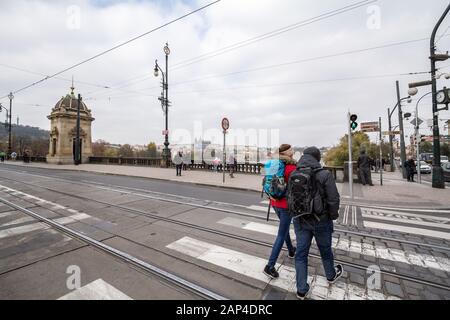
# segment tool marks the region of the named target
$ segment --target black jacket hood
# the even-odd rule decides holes
[[[322,166],[316,158],[309,154],[304,154],[301,158],[297,164],[297,168],[305,168],[309,167],[313,169],[321,168]]]

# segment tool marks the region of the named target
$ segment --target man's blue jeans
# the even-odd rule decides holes
[[[295,260],[297,291],[301,294],[306,294],[309,290],[309,286],[307,282],[308,272],[308,256],[313,236],[315,238],[322,260],[324,269],[327,279],[332,279],[335,277],[336,273],[334,265],[334,258],[331,246],[332,244],[333,222],[330,218],[319,222],[313,219],[304,220],[303,218],[294,218],[294,226],[297,242],[297,248]]]
[[[273,207],[276,213],[280,220],[280,222],[276,239],[272,249],[268,264],[271,268],[275,266],[277,260],[281,250],[284,242],[285,242],[287,247],[290,252],[295,250],[292,243],[289,232],[292,219],[290,215],[286,209]]]

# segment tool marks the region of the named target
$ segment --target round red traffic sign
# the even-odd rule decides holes
[[[227,118],[223,118],[222,121],[222,127],[224,131],[227,131],[229,128],[229,120]]]

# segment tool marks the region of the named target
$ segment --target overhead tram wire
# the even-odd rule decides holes
[[[188,59],[172,65],[172,70],[176,70],[217,56],[260,41],[279,35],[298,28],[318,22],[361,7],[379,1],[377,0],[365,0],[337,9],[321,14],[315,17],[304,20],[281,28],[276,29],[267,33],[242,41],[236,43],[201,55],[194,58]]]
[[[20,71],[26,73],[47,77],[48,75],[39,72],[28,70],[26,69],[0,63],[0,66],[10,69]],[[77,80],[77,83],[86,85],[94,87],[98,87],[103,89],[107,89],[111,87],[105,85],[95,84],[89,82],[81,81]],[[61,77],[54,77],[54,79],[55,79],[67,82],[71,82],[73,80]]]
[[[308,58],[286,62],[273,65],[263,66],[249,69],[245,70],[236,71],[223,74],[211,75],[194,79],[178,82],[172,83],[171,86],[175,86],[187,83],[197,82],[210,79],[230,76],[240,74],[247,73],[269,69],[274,68],[281,67],[308,62],[326,59],[336,57],[365,52],[391,47],[404,45],[412,43],[420,42],[429,40],[429,38],[419,38],[421,39],[416,39],[397,42],[376,46],[342,52],[338,53],[315,57]],[[112,87],[111,90],[113,90],[133,85],[143,81],[150,77],[149,75],[140,75],[142,76],[132,77],[133,83],[127,84],[121,86],[116,88]],[[150,89],[159,88],[159,86],[153,86],[155,87],[145,88],[146,90]],[[98,93],[101,95],[107,94],[107,92]],[[134,81],[134,80],[144,77],[144,79]],[[442,36],[450,36],[450,34],[445,34]],[[446,67],[441,67],[442,69]]]
[[[342,81],[364,80],[369,79],[374,79],[394,77],[403,76],[410,76],[424,74],[429,74],[429,71],[424,71],[422,72],[396,73],[396,74],[373,75],[363,76],[357,76],[344,78],[328,79],[305,81],[294,82],[284,83],[278,83],[258,85],[246,86],[232,87],[216,89],[206,90],[180,91],[174,91],[171,93],[175,95],[179,94],[202,93],[222,91],[235,90],[250,89],[264,87],[271,87],[289,85],[305,85],[318,83],[322,83]],[[99,100],[118,99],[127,97],[131,97],[134,95],[128,96],[110,96],[106,97],[90,98],[94,100]],[[147,93],[136,91],[136,95],[144,95]]]
[[[80,66],[112,51],[124,46],[145,36],[156,31],[174,23],[187,17],[191,15],[207,8],[208,7],[221,1],[222,0],[216,0],[186,14],[168,22],[162,25],[144,33],[122,43],[100,53],[82,61],[64,69],[56,73],[46,77],[40,80],[12,92],[14,94],[16,94],[45,81],[55,77],[70,70]],[[8,97],[8,93],[7,95],[0,97],[0,99],[4,99],[4,98]]]
[[[225,53],[251,44],[292,30],[307,25],[335,16],[339,14],[347,12],[374,2],[376,2],[379,0],[364,0],[341,8],[324,13],[315,17],[292,24],[246,40],[242,41],[236,43],[214,51],[200,55],[196,57],[185,60],[174,64],[171,69],[173,71],[184,67]],[[133,81],[138,78],[143,77],[145,78],[141,80],[144,80],[151,76],[143,75],[141,76],[134,77],[129,81]],[[215,55],[209,57],[203,58],[206,56],[210,55],[213,54]],[[191,62],[196,59],[198,61]],[[127,81],[123,82],[127,84]]]

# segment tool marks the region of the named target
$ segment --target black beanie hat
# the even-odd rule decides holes
[[[307,154],[312,156],[318,161],[320,161],[321,157],[321,155],[320,150],[316,147],[307,147],[309,148],[305,149],[303,153],[306,155]]]

